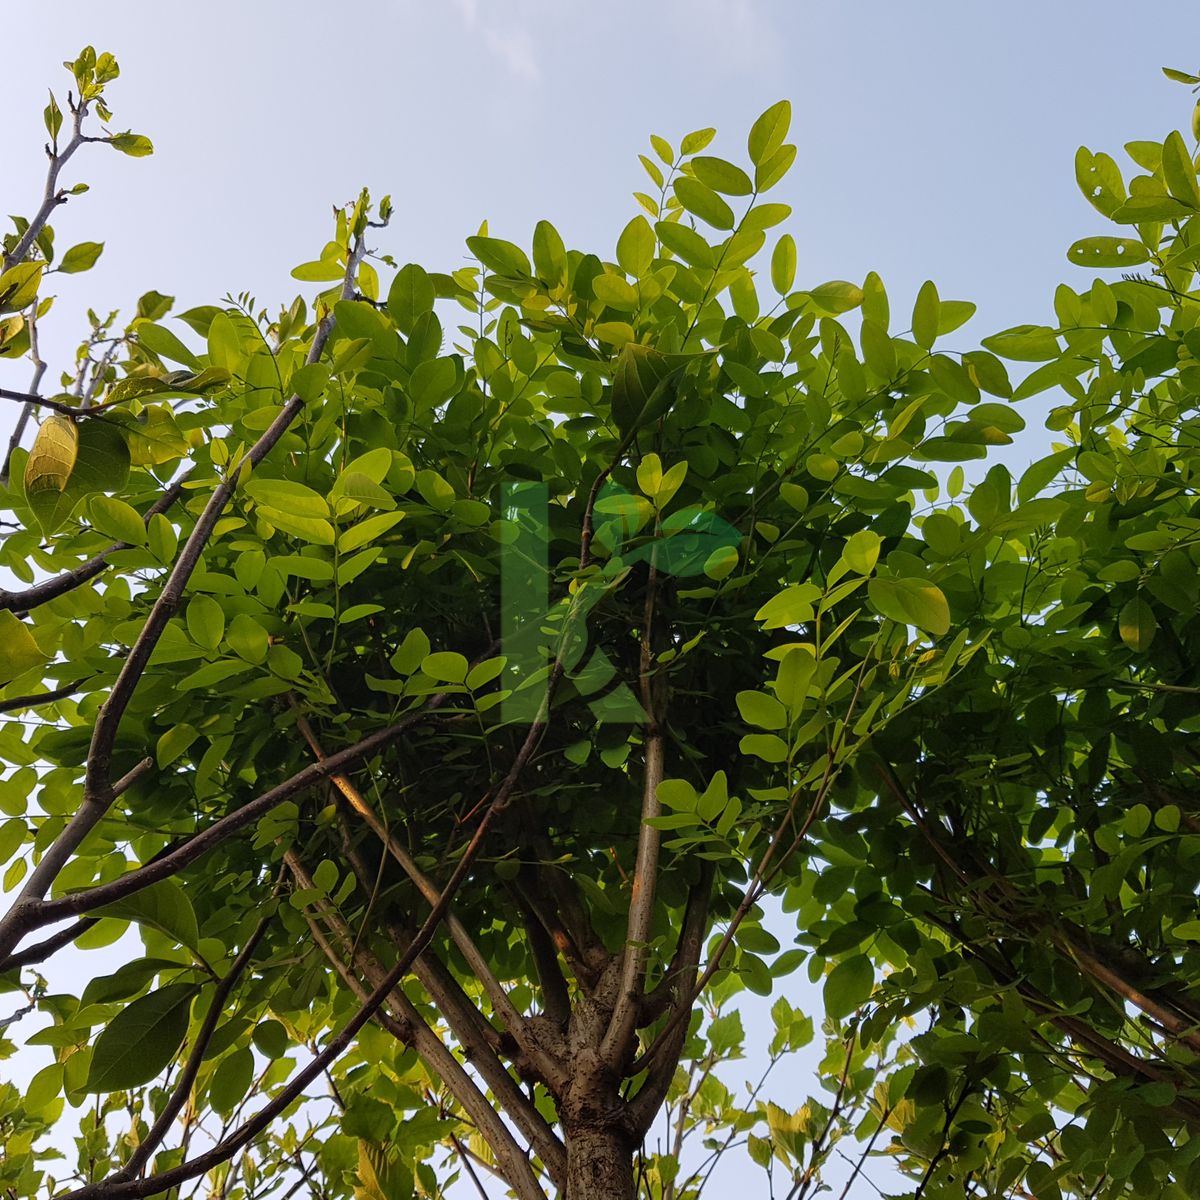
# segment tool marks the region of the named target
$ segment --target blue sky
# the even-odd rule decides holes
[[[6,12],[8,98],[0,187],[6,213],[33,209],[44,169],[40,115],[47,85],[66,86],[60,62],[88,41],[117,53],[124,75],[110,91],[118,128],[130,125],[156,141],[155,157],[136,161],[94,145],[72,167],[94,189],[58,213],[59,244],[103,239],[106,251],[93,273],[61,280],[59,305],[43,336],[59,365],[79,334],[81,305],[128,307],[149,286],[177,295],[183,307],[244,290],[273,305],[294,293],[288,272],[327,240],[329,205],[352,197],[363,183],[394,195],[398,213],[380,248],[443,270],[462,261],[464,239],[487,217],[495,235],[526,243],[538,218],[554,220],[570,243],[609,252],[634,207],[629,193],[643,183],[636,157],[652,130],[671,139],[710,123],[721,131],[712,152],[741,156],[748,123],[769,104],[787,95],[794,103],[799,162],[777,193],[796,209],[789,226],[799,245],[798,287],[879,270],[900,308],[927,277],[946,295],[979,303],[975,334],[1048,316],[1054,285],[1076,271],[1063,257],[1069,242],[1101,227],[1073,184],[1073,154],[1080,143],[1117,151],[1123,142],[1187,127],[1188,92],[1161,77],[1161,64],[1191,67],[1200,59],[1200,5],[1164,0],[1143,7],[1100,0],[810,3],[754,0],[622,0],[586,5],[536,0],[448,0],[439,4],[386,0],[330,5],[212,0],[197,6],[128,0],[105,11],[79,0],[59,0],[52,22],[27,5]],[[4,366],[0,378],[17,387],[25,369]]]
[[[114,5],[58,0],[51,11],[11,4],[5,14],[5,137],[0,153],[0,211],[30,213],[40,197],[43,175],[41,111],[49,85],[63,98],[68,77],[59,64],[88,42],[117,54],[124,76],[109,91],[117,128],[131,127],[155,140],[155,157],[134,161],[100,146],[85,147],[68,173],[93,189],[57,214],[58,246],[103,239],[107,248],[94,272],[56,281],[59,301],[42,328],[51,384],[83,332],[83,307],[126,310],[150,287],[176,295],[181,309],[245,290],[273,308],[295,294],[290,267],[315,256],[328,237],[330,205],[352,198],[363,184],[393,195],[397,213],[378,248],[433,269],[452,269],[464,259],[463,241],[486,218],[494,235],[527,244],[537,219],[552,219],[569,243],[607,254],[635,207],[629,192],[645,185],[637,159],[652,131],[671,139],[708,124],[720,130],[712,152],[738,159],[752,118],[782,96],[792,100],[799,162],[774,196],[793,205],[801,287],[878,270],[902,313],[926,277],[935,280],[943,297],[974,300],[980,308],[962,343],[1015,323],[1051,320],[1054,286],[1086,275],[1066,262],[1067,245],[1103,227],[1074,184],[1073,155],[1080,144],[1117,153],[1124,142],[1187,128],[1192,103],[1185,89],[1162,78],[1160,67],[1200,65],[1200,6],[1193,1],[1030,0],[821,3],[754,0],[616,0],[588,5],[542,0],[368,0],[340,4],[215,0],[192,5],[130,0]],[[29,372],[22,364],[0,366],[0,385],[21,389]],[[0,413],[0,431],[7,435],[12,409]],[[797,1104],[811,1084],[796,1078]]]

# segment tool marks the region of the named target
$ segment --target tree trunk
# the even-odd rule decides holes
[[[564,1124],[567,1161],[567,1180],[564,1200],[634,1200],[633,1150],[627,1134],[619,1127],[610,1123],[588,1122]]]

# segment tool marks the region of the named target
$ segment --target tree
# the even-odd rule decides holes
[[[921,1195],[1190,1195],[1198,1005],[1185,957],[1195,921],[1195,379],[1196,166],[1181,135],[1128,147],[1144,174],[1125,187],[1113,159],[1080,151],[1080,184],[1093,205],[1137,237],[1084,239],[1069,256],[1087,269],[1145,266],[1149,274],[1057,293],[1057,327],[1019,326],[962,353],[934,348],[974,313],[927,283],[898,322],[879,277],[798,289],[788,205],[766,198],[794,161],[786,101],[754,122],[742,166],[705,154],[713,130],[653,142],[652,193],[603,255],[571,250],[544,220],[527,252],[482,230],[466,242],[479,265],[443,275],[377,252],[391,204],[362,196],[336,212],[332,241],[292,274],[325,289],[273,315],[245,295],[167,318],[173,300],[147,292],[128,327],[98,321],[61,394],[44,396],[35,340],[44,278],[96,257],[78,246],[56,262],[48,218],[62,198],[58,176],[117,67],[88,48],[73,64],[75,137],[60,150],[55,102],[47,202],[5,242],[0,351],[36,363],[29,393],[2,392],[43,418],[29,452],[15,435],[4,502],[15,518],[0,559],[25,585],[0,594],[0,707],[33,718],[0,728],[10,911],[0,922],[0,975],[56,1021],[39,1039],[57,1056],[24,1096],[0,1092],[8,1190],[95,1199],[156,1195],[207,1176],[220,1195],[260,1196],[292,1179],[325,1197],[441,1195],[432,1147],[446,1144],[463,1172],[493,1171],[516,1197],[696,1197],[707,1177],[681,1161],[684,1141],[707,1131],[712,1155],[739,1143],[797,1197],[812,1194],[837,1136],[887,1150]],[[735,1099],[713,1072],[741,1043],[737,993],[769,994],[803,963],[825,994],[829,1099],[795,1108]],[[1025,425],[1016,406],[1055,387],[1065,394],[1049,421],[1064,440],[1014,483],[1001,463],[966,487],[963,470]],[[47,994],[36,967],[64,946],[109,944],[133,923],[145,952],[71,996]],[[76,1170],[48,1178],[39,1141],[64,1109],[92,1096]],[[776,1059],[812,1035],[784,991],[774,1006]],[[795,916],[799,945],[784,952],[762,921],[768,895]],[[132,154],[151,146],[129,133],[99,137]],[[656,1149],[648,1135],[665,1110],[671,1139]],[[1002,360],[1036,365],[1014,388]]]

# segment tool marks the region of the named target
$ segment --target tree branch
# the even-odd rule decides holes
[[[32,407],[44,408],[59,414],[75,418],[84,417],[100,410],[73,405],[40,395],[34,390],[23,392],[0,388],[0,399],[23,403],[27,408]]]
[[[639,674],[643,706],[651,723],[646,732],[643,775],[643,791],[637,851],[631,891],[619,989],[609,1024],[598,1051],[602,1059],[615,1068],[623,1068],[631,1053],[645,982],[645,973],[656,892],[661,833],[651,823],[662,811],[657,791],[664,778],[665,725],[666,715],[662,694],[664,676],[655,673],[653,635],[657,617],[656,608],[658,578],[655,557],[652,548],[644,609]],[[661,523],[656,520],[655,533],[660,533]]]
[[[137,1175],[166,1136],[180,1111],[189,1098],[213,1033],[224,1014],[224,1004],[245,971],[270,923],[270,917],[264,917],[258,923],[229,969],[216,986],[207,1013],[169,1098],[152,1126],[123,1167],[110,1178],[117,1182],[132,1179]]]
[[[571,1007],[567,984],[559,963],[556,947],[539,914],[520,889],[514,887],[513,894],[524,915],[524,925],[542,994],[544,1015],[557,1027],[565,1029],[569,1020]]]
[[[34,366],[30,389],[30,393],[36,393],[39,387],[47,365],[41,358],[39,348],[37,311],[38,305],[36,299],[30,307],[26,322],[30,340],[30,356]],[[13,428],[0,472],[0,487],[7,488],[9,482],[12,457],[22,440],[26,426],[32,414],[33,404],[24,403]]]
[[[244,468],[256,466],[271,451],[304,406],[303,398],[294,393],[265,432],[216,487],[174,564],[97,717],[87,757],[83,801],[29,877],[9,915],[34,901],[43,900],[53,883],[79,845],[106,814],[117,796],[111,783],[112,754],[122,719],[163,631],[182,602],[184,591],[217,522],[232,496]],[[353,294],[355,275],[366,249],[361,230],[348,257],[341,293],[346,300]],[[318,324],[306,361],[310,364],[318,361],[334,325],[332,310]],[[0,956],[13,949],[2,938],[4,922],[0,922]]]
[[[60,1200],[138,1200],[157,1195],[205,1173],[228,1160],[249,1143],[303,1094],[308,1085],[347,1049],[358,1032],[385,1002],[433,937],[458,889],[481,849],[500,799],[500,793],[484,810],[479,824],[435,906],[425,919],[410,945],[339,1033],[294,1076],[284,1088],[254,1116],[207,1151],[162,1172],[137,1180],[114,1184],[104,1181],[87,1185],[64,1196]]]
[[[395,1010],[399,1019],[393,1018],[381,1007],[375,1016],[402,1044],[412,1046],[426,1063],[437,1073],[486,1139],[495,1154],[505,1179],[520,1196],[535,1200],[546,1200],[526,1156],[487,1099],[438,1035],[423,1019],[401,988],[395,987],[386,1000]],[[307,916],[314,938],[331,963],[360,1000],[367,1000],[367,992],[355,973],[353,964],[360,963],[367,979],[377,986],[386,974],[382,966],[369,951],[356,947],[351,930],[329,902],[322,900],[317,903],[325,920],[334,931],[350,961],[346,962],[324,937],[315,918]],[[311,889],[314,882],[293,850],[288,850],[283,858],[301,887]]]
[[[474,1066],[498,1102],[541,1159],[556,1186],[564,1187],[566,1162],[563,1144],[499,1059],[500,1035],[480,1011],[436,953],[426,952],[413,962],[413,972],[436,1006],[461,1046],[468,1061]],[[351,843],[347,826],[343,823],[343,849],[360,884],[370,896],[374,888],[374,878],[360,852]],[[394,945],[401,951],[412,940],[412,931],[397,920],[387,920],[384,925]]]
[[[50,157],[42,203],[26,230],[10,253],[3,257],[3,270],[7,270],[24,260],[48,221],[55,208],[66,202],[67,196],[58,190],[58,179],[62,169],[82,144],[90,139],[82,134],[82,125],[91,102],[81,98],[73,108],[72,137],[61,152],[46,147]]]
[[[115,880],[50,900],[18,898],[0,923],[0,969],[6,969],[11,961],[7,957],[25,933],[71,916],[77,916],[137,892],[175,874],[277,806],[344,767],[360,760],[400,737],[417,722],[426,718],[440,696],[434,696],[427,705],[393,724],[330,756],[322,762],[311,763],[288,779],[171,849],[168,853]]]
[[[488,962],[456,915],[448,911],[445,924],[455,944],[463,955],[470,969],[483,986],[495,1010],[525,1055],[544,1080],[556,1089],[564,1081],[563,1065],[541,1046],[525,1018],[515,1007]],[[329,776],[355,812],[379,838],[389,854],[398,864],[428,902],[433,903],[438,895],[436,884],[425,874],[404,847],[400,845],[354,785],[345,774],[338,772]],[[306,716],[297,717],[297,727],[319,762],[327,760],[324,752]]]
[[[669,969],[657,990],[665,988],[671,998],[670,1011],[673,1019],[679,1011],[687,1016],[676,1020],[674,1029],[663,1050],[649,1066],[646,1080],[629,1103],[628,1119],[639,1140],[648,1132],[672,1083],[681,1052],[688,1035],[693,1002],[692,990],[706,932],[715,864],[706,860],[701,866],[701,878],[690,887],[678,944]]]
[[[114,543],[78,567],[17,592],[0,589],[0,611],[27,612],[59,597],[90,581],[108,567],[108,556],[118,551],[131,548],[131,544],[119,541]],[[185,473],[166,489],[161,496],[144,514],[143,523],[148,525],[154,515],[166,512],[180,496],[187,478]]]
[[[25,695],[0,700],[0,713],[25,710],[58,701],[71,695],[79,689],[86,680],[75,680],[56,689],[41,693]]]

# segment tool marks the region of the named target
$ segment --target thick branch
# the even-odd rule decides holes
[[[663,675],[655,675],[653,634],[657,619],[656,606],[658,575],[652,553],[644,609],[639,671],[642,703],[651,723],[645,738],[642,805],[619,989],[612,1016],[600,1047],[601,1058],[615,1068],[622,1069],[630,1057],[644,990],[646,962],[656,894],[661,833],[652,823],[662,812],[657,790],[664,779],[665,707],[661,696]]]
[[[399,1018],[393,1018],[381,1007],[375,1018],[403,1044],[412,1046],[426,1063],[439,1075],[492,1148],[506,1180],[521,1197],[545,1200],[526,1156],[485,1096],[436,1033],[423,1019],[401,988],[395,987],[387,999]],[[334,931],[349,961],[345,960],[324,937],[316,920],[310,915],[307,919],[315,940],[342,978],[361,1000],[367,1000],[367,992],[353,969],[359,963],[368,980],[377,986],[387,973],[371,952],[356,946],[352,932],[338,913],[327,901],[320,901],[319,906],[326,922]],[[285,853],[285,862],[302,888],[311,889],[314,882],[293,850]]]
[[[413,971],[461,1045],[467,1059],[476,1069],[503,1110],[507,1114],[541,1159],[556,1186],[564,1186],[567,1159],[563,1144],[497,1056],[496,1048],[491,1044],[496,1033],[438,956],[427,952],[415,961]],[[410,939],[398,924],[390,924],[389,933],[395,945],[406,945]]]
[[[680,935],[673,958],[658,985],[645,996],[638,1024],[644,1026],[657,1020],[669,1009],[673,1009],[680,997],[691,991],[707,926],[712,886],[715,870],[712,861],[703,860],[700,867],[701,876],[689,889]]]
[[[555,860],[556,855],[543,826],[526,805],[522,808],[522,831],[537,860],[518,877],[517,883],[535,910],[542,918],[548,932],[578,980],[588,990],[593,989],[607,967],[612,957],[597,934],[574,880]]]
[[[654,1120],[671,1085],[682,1050],[688,1036],[692,1006],[692,991],[706,932],[714,871],[713,864],[707,861],[702,864],[701,877],[689,890],[680,937],[669,969],[659,987],[667,989],[671,999],[669,1010],[673,1018],[679,1013],[687,1014],[676,1021],[674,1027],[662,1050],[649,1067],[646,1080],[629,1104],[628,1118],[637,1138],[644,1137]]]
[[[554,942],[539,913],[520,890],[514,888],[514,895],[523,913],[526,933],[542,993],[544,1015],[559,1028],[565,1029],[569,1020],[571,1007],[567,983],[559,963],[558,955]]]
[[[660,839],[659,831],[647,823],[661,814],[661,807],[657,797],[657,789],[663,778],[664,734],[657,729],[646,738],[641,826],[630,900],[626,940],[618,995],[611,1019],[600,1048],[600,1054],[606,1062],[619,1069],[624,1067],[629,1055],[640,1009],[656,887]]]

